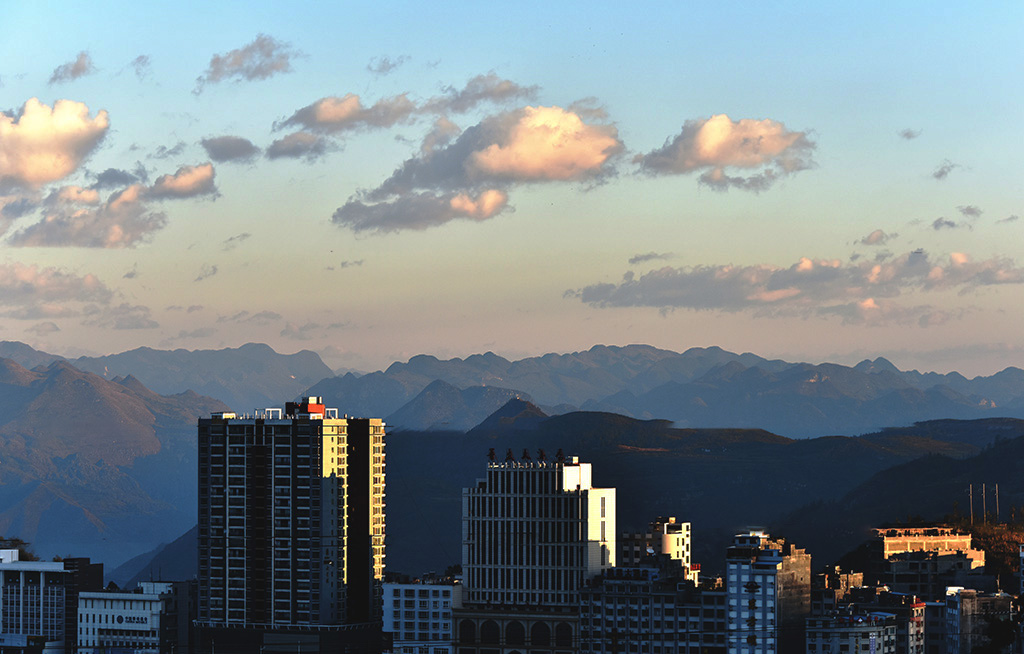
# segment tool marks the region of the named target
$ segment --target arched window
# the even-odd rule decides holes
[[[492,620],[488,620],[482,624],[480,630],[480,640],[482,644],[498,644],[500,639],[500,630],[498,624]]]
[[[534,647],[542,647],[549,646],[551,637],[550,633],[550,629],[544,622],[536,622],[531,628],[531,645]]]
[[[558,647],[572,647],[573,643],[573,632],[572,628],[568,623],[560,622],[555,626],[555,645]]]
[[[471,644],[475,643],[476,637],[476,631],[474,622],[471,620],[462,620],[459,625],[459,642],[463,644]]]
[[[511,645],[525,645],[525,629],[522,623],[517,621],[512,621],[506,627],[506,644]]]

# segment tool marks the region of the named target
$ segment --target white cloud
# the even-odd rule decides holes
[[[62,179],[76,170],[81,163],[96,147],[106,134],[109,127],[107,112],[100,110],[95,117],[90,117],[88,107],[83,103],[59,99],[52,108],[33,98],[27,101],[15,117],[0,113],[0,190],[12,187],[37,188],[42,185]]]
[[[182,165],[174,174],[160,176],[148,191],[147,197],[158,199],[169,198],[177,199],[188,198],[204,195],[214,195],[218,192],[214,180],[215,172],[211,163],[207,162],[199,165]]]
[[[858,241],[858,243],[871,246],[884,244],[888,241],[897,237],[898,234],[885,232],[881,229],[876,229],[869,234]]]
[[[667,140],[664,146],[647,154],[637,156],[635,160],[645,172],[656,175],[701,173],[700,182],[720,190],[734,187],[757,191],[766,189],[782,176],[804,170],[813,165],[812,156],[815,146],[806,133],[787,130],[783,123],[768,119],[759,120],[745,119],[734,121],[723,113],[710,118],[686,121],[680,134]],[[735,169],[758,170],[748,176],[731,175],[726,171]]]

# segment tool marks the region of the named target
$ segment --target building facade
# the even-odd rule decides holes
[[[77,653],[82,654],[102,654],[113,651],[124,651],[136,654],[160,654],[171,650],[171,645],[162,624],[166,601],[173,591],[172,583],[147,582],[140,585],[139,592],[83,592],[79,594]]]
[[[383,614],[383,631],[391,635],[392,643],[391,651],[395,654],[453,654],[453,627],[452,617],[453,609],[461,607],[462,599],[462,589],[460,584],[444,583],[384,583],[383,588],[384,601]]]
[[[221,412],[199,421],[199,572],[197,620],[202,647],[214,649],[218,631],[242,630],[220,635],[220,641],[268,648],[272,643],[251,639],[269,631],[279,634],[297,633],[327,648],[340,631],[350,632],[357,624],[379,632],[384,555],[384,499],[385,477],[384,424],[380,419],[339,418],[336,409],[327,408],[320,397],[308,397],[280,408],[249,415]]]
[[[665,554],[683,566],[686,578],[696,584],[699,580],[699,565],[692,562],[692,543],[691,522],[678,522],[675,517],[659,517],[650,523],[646,531],[642,533],[627,532],[620,535],[620,553],[618,566],[638,566],[647,556]]]
[[[856,654],[860,653],[881,654],[896,654],[897,629],[895,616],[887,613],[856,613],[826,617],[815,617],[807,618],[806,634],[806,654]]]
[[[681,575],[682,568],[673,565],[666,570],[651,567],[631,568],[617,567],[596,578],[581,591],[580,618],[580,654],[725,654],[725,591],[700,589]]]
[[[62,650],[65,642],[65,616],[66,588],[70,574],[60,562],[21,561],[18,549],[0,550],[0,647],[13,650],[20,648],[33,647]]]
[[[773,654],[802,650],[804,621],[810,612],[810,555],[782,539],[774,540],[763,531],[752,530],[748,533],[735,535],[733,546],[727,550],[726,560],[727,620],[727,651],[731,654]]]
[[[570,652],[578,650],[580,590],[586,581],[614,566],[616,549],[615,489],[593,488],[591,464],[560,456],[549,462],[540,454],[535,462],[526,456],[517,462],[509,451],[504,462],[490,461],[485,478],[463,492],[463,608],[455,612],[459,654],[492,654]]]

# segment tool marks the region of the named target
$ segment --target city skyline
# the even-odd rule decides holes
[[[0,327],[4,337],[60,354],[103,354],[138,347],[210,349],[264,341],[281,352],[314,349],[332,366],[371,370],[422,352],[446,358],[491,350],[510,358],[643,342],[675,351],[710,345],[772,357],[846,363],[885,355],[901,368],[987,374],[1024,362],[1024,242],[1021,238],[1020,85],[1018,33],[1024,10],[1007,2],[965,7],[858,5],[854,7],[654,4],[636,8],[589,4],[338,7],[226,7],[184,2],[172,8],[112,3],[91,11],[35,3],[6,6],[0,61],[0,223],[6,256],[0,266]]]

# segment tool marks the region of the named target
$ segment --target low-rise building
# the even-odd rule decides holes
[[[838,654],[870,652],[874,654],[896,654],[897,621],[892,614],[877,612],[867,613],[841,614],[827,617],[818,616],[807,618],[806,625],[806,654]]]
[[[66,587],[70,574],[61,562],[22,561],[17,549],[0,550],[0,647],[12,651],[34,648],[60,651],[64,649]]]
[[[450,583],[383,583],[383,631],[391,636],[392,650],[395,654],[453,654],[453,644],[452,609],[461,607],[462,589],[460,584]]]
[[[188,584],[175,584],[168,582],[142,582],[134,592],[120,591],[83,592],[79,594],[77,654],[103,654],[113,651],[128,651],[134,654],[160,654],[173,650],[177,652],[188,651],[188,642],[179,642],[181,635],[176,627],[182,620],[182,616],[168,615],[176,608],[188,604],[175,597]]]
[[[677,565],[671,564],[660,570],[652,567],[611,569],[591,582],[581,591],[580,616],[580,653],[585,654],[614,654],[622,652],[641,654],[705,654],[725,652],[725,592],[721,590],[702,590],[681,576]]]

